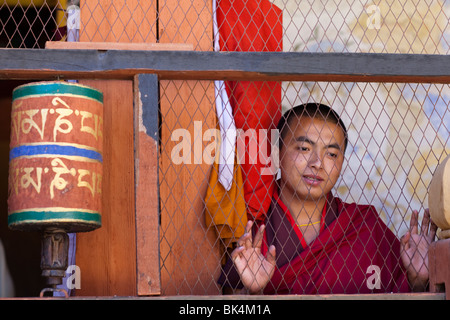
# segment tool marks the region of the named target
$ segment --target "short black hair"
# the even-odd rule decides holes
[[[324,104],[318,103],[307,103],[305,104],[298,105],[286,111],[282,116],[278,123],[277,127],[279,134],[279,147],[281,151],[283,144],[283,140],[289,128],[290,121],[295,117],[296,119],[303,117],[315,118],[331,122],[338,125],[343,131],[345,139],[345,144],[344,153],[348,144],[348,136],[346,127],[339,115],[330,107]]]

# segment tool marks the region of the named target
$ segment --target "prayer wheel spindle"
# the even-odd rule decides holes
[[[41,264],[42,276],[46,278],[46,285],[50,288],[54,289],[58,285],[62,284],[62,280],[65,276],[65,272],[68,267],[68,256],[69,238],[67,233],[61,229],[52,229],[44,231],[42,238],[41,253]]]
[[[24,231],[42,231],[41,269],[49,287],[40,292],[57,290],[56,286],[62,283],[68,264],[69,233],[93,231],[101,226],[101,198],[103,134],[103,94],[96,89],[74,83],[56,82],[39,82],[23,85],[14,89],[12,103],[9,168],[8,225],[10,229]]]

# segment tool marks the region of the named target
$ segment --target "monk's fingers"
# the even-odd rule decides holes
[[[409,231],[404,235],[402,236],[400,240],[401,244],[401,247],[403,251],[404,251],[408,250],[410,246],[409,241],[411,237],[411,233]]]
[[[276,262],[276,250],[274,245],[271,245],[267,253],[266,258],[268,262],[275,266]]]
[[[238,239],[237,244],[237,248],[241,247],[250,248],[252,247],[252,235],[251,231],[252,229],[253,221],[248,221],[248,222],[245,228],[245,233]]]
[[[251,220],[249,220],[246,225],[245,229],[245,233],[251,233],[252,228],[253,224],[253,221]]]
[[[251,244],[253,243],[252,238],[252,234],[250,233],[245,233],[240,239],[238,242],[238,247],[242,247],[243,248],[248,249],[252,248],[253,245]]]
[[[237,259],[240,258],[241,255],[245,248],[243,246],[239,246],[241,247],[238,247],[232,251],[231,256],[232,261],[236,262]]]
[[[422,219],[421,230],[421,234],[425,236],[428,236],[430,223],[430,216],[429,211],[430,210],[426,209]]]
[[[410,224],[410,230],[411,234],[418,234],[418,212],[417,210],[413,210],[411,217]]]
[[[254,248],[256,248],[260,249],[262,244],[262,242],[264,235],[265,225],[261,225],[256,233],[253,243]]]
[[[425,211],[424,216],[422,220],[421,233],[431,242],[435,240],[436,235],[438,227],[432,220],[428,207]]]
[[[437,231],[438,227],[432,220],[431,222],[430,231],[428,237],[430,241],[431,242],[435,240],[435,238]]]

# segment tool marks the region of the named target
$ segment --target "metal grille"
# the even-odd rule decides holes
[[[346,202],[373,205],[388,228],[399,238],[408,231],[412,210],[418,210],[421,218],[428,205],[428,188],[435,168],[449,153],[450,140],[448,134],[450,126],[450,89],[448,85],[430,84],[366,83],[341,83],[310,82],[304,83],[295,83],[283,90],[283,96],[292,106],[316,100],[334,107],[348,126],[349,144],[341,177],[332,192]],[[206,90],[205,84],[186,82],[171,82],[161,88],[161,99],[172,101],[163,114],[169,119],[161,123],[161,143],[162,165],[160,172],[161,212],[162,216],[161,235],[161,272],[164,294],[209,294],[220,291],[216,281],[222,267],[218,262],[228,259],[232,249],[226,250],[229,239],[216,236],[223,232],[224,226],[211,223],[205,224],[203,211],[207,201],[211,201],[211,194],[205,196],[207,189],[215,187],[208,184],[213,169],[208,163],[209,153],[205,151],[214,139],[206,139],[205,131],[216,128],[215,123],[202,120],[214,118],[214,114],[190,108],[191,104],[214,104],[210,97],[203,95],[200,101],[191,94],[185,98],[184,91]],[[219,202],[218,215],[229,215],[227,199],[214,198]],[[182,153],[178,153],[186,139],[190,139]],[[178,105],[187,106],[179,111]]]
[[[82,41],[134,42],[156,42],[156,28],[157,24],[156,11],[156,1],[126,1],[122,0],[113,2],[101,1],[80,1],[81,17],[81,29],[80,34]]]
[[[448,54],[450,46],[450,36],[449,25],[450,17],[448,1],[442,0],[427,1],[423,0],[379,1],[300,1],[277,0],[272,2],[282,11],[283,23],[283,51],[322,52],[372,52],[393,53]],[[202,43],[211,43],[210,30],[213,21],[211,4],[207,1],[119,1],[110,2],[100,1],[56,0],[49,1],[37,0],[4,0],[0,7],[1,23],[1,47],[12,48],[43,48],[46,41],[59,40],[64,36],[67,17],[67,7],[74,4],[82,8],[80,29],[86,41],[139,42],[186,42],[193,43],[196,50],[211,50],[203,48]],[[251,19],[253,14],[246,13]]]
[[[63,0],[43,1],[22,1],[4,0],[0,6],[0,18],[1,22],[0,37],[0,47],[9,48],[44,48],[46,41],[52,40],[57,41],[65,39],[66,34],[67,12],[66,10],[70,1]]]
[[[285,51],[334,52],[374,52],[397,53],[438,54],[448,53],[449,47],[449,12],[448,1],[411,1],[407,0],[395,1],[383,1],[334,1],[330,2],[316,1],[275,1],[283,10],[283,21],[285,32]]]
[[[408,228],[412,210],[417,208],[422,214],[427,205],[427,189],[436,165],[450,152],[450,93],[449,84],[297,82],[282,82],[279,114],[300,103],[320,102],[330,105],[338,112],[348,126],[349,146],[341,177],[333,191],[344,201],[373,205],[383,220],[396,236],[401,236]],[[220,129],[217,120],[220,115],[215,105],[223,92],[214,88],[225,84],[211,81],[174,81],[160,81],[161,122],[160,127],[161,157],[159,174],[161,218],[160,235],[162,294],[218,294],[222,292],[217,280],[238,236],[225,226],[207,222],[205,209],[211,173],[216,170],[211,161],[218,151],[208,149],[213,138],[208,130]],[[227,50],[258,51],[414,53],[419,54],[450,54],[450,2],[446,0],[356,1],[304,1],[278,0],[271,3],[277,7],[272,14],[282,20],[281,41],[271,47],[260,39],[254,43],[251,35],[245,48],[227,48]],[[241,8],[219,9],[226,1],[158,1],[81,1],[80,41],[192,43],[195,50],[224,50],[219,44],[245,41],[234,36],[245,34],[261,20],[260,12],[249,7],[265,1],[246,1]],[[64,39],[64,28],[69,1],[7,1],[0,6],[1,33],[1,48],[44,48],[46,41]],[[264,93],[275,84],[245,87],[238,98],[236,91],[227,92],[229,101],[252,95],[256,101],[267,98]],[[261,115],[254,104],[243,117],[241,126],[268,129],[276,125],[274,117],[266,123],[250,124],[250,117]],[[215,15],[221,12],[224,16],[243,17],[238,28],[235,21],[227,27],[232,31],[228,36],[218,33],[226,24],[217,20]],[[277,33],[266,23],[263,29],[256,27],[256,33],[264,34],[263,41]],[[217,215],[227,211],[219,200]],[[235,221],[236,228],[242,228],[246,219]],[[269,21],[269,17],[262,14],[262,21]],[[268,96],[277,94],[274,88]]]

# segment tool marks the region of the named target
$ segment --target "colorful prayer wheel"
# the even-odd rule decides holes
[[[101,199],[103,132],[103,94],[96,89],[74,83],[57,81],[53,82],[39,82],[23,85],[14,89],[12,102],[9,170],[8,225],[11,230],[40,230],[59,229],[68,232],[81,232],[93,230],[101,226]]]

